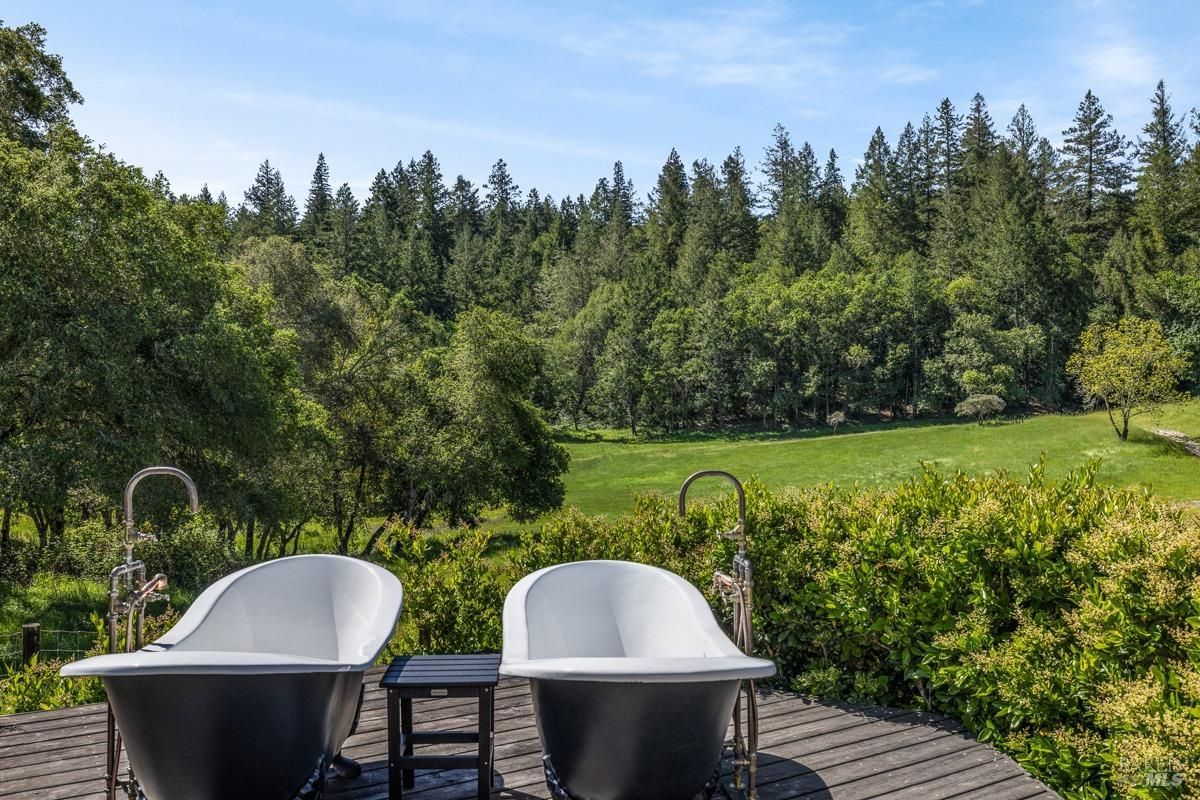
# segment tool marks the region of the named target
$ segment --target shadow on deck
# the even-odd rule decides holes
[[[763,696],[760,709],[759,797],[763,800],[862,800],[878,797],[942,800],[948,798],[984,798],[1002,800],[1058,797],[1006,756],[972,739],[950,720],[919,712],[818,702],[789,694],[774,693]],[[94,705],[56,711],[0,717],[0,798],[103,799],[104,707]],[[496,694],[496,783],[493,798],[547,800],[539,744],[526,682],[504,678]],[[387,800],[386,736],[385,694],[376,686],[382,670],[374,670],[367,676],[367,689],[357,732],[349,740],[344,752],[361,763],[364,773],[353,781],[331,777],[324,796],[330,800]],[[414,800],[464,800],[476,796],[473,771],[418,771],[416,788],[404,794]],[[416,702],[414,709],[417,728],[433,723],[443,729],[466,727],[474,722],[475,700],[442,699]],[[464,752],[469,746],[444,745],[427,751]],[[726,770],[727,794],[740,797],[731,784]]]

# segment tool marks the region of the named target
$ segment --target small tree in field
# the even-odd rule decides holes
[[[826,416],[826,424],[829,425],[835,433],[839,425],[846,423],[847,418],[844,412],[840,411],[835,411]]]
[[[978,422],[982,423],[986,417],[994,416],[1004,411],[1006,405],[1003,399],[994,394],[972,394],[955,406],[955,412],[957,416],[975,416]]]
[[[1091,406],[1103,405],[1120,441],[1127,440],[1130,419],[1181,397],[1176,387],[1187,366],[1187,356],[1173,348],[1158,322],[1126,316],[1116,324],[1094,323],[1083,332],[1078,349],[1067,362],[1067,371],[1077,382],[1084,401]]]

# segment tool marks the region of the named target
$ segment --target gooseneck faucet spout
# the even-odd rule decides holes
[[[737,541],[738,547],[729,572],[718,570],[714,573],[713,587],[732,608],[732,626],[735,644],[748,656],[753,655],[753,570],[746,548],[746,502],[744,489],[740,481],[729,472],[721,470],[703,470],[694,473],[685,480],[679,491],[678,510],[680,517],[686,516],[686,498],[688,489],[693,482],[704,477],[720,478],[733,486],[737,493],[738,507],[738,521],[733,529],[720,535]],[[745,680],[733,710],[733,762],[735,787],[746,792],[747,800],[756,800],[758,731],[758,714],[757,697],[754,680]]]
[[[708,477],[720,478],[731,484],[737,493],[738,503],[738,522],[734,529],[721,535],[739,542],[739,550],[745,552],[746,504],[744,488],[739,480],[729,472],[721,470],[702,470],[694,473],[685,480],[680,489],[678,503],[678,512],[681,517],[686,516],[686,498],[689,487],[695,481],[701,478]]]
[[[127,482],[124,492],[124,522],[127,538],[134,538],[133,496],[136,486],[146,477],[157,475],[162,475],[175,477],[183,483],[187,491],[189,508],[194,515],[198,510],[198,493],[194,481],[184,472],[178,468],[167,466],[152,466],[138,472]]]

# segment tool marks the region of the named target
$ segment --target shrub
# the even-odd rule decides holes
[[[972,394],[955,406],[955,415],[960,416],[975,416],[980,423],[986,418],[1003,412],[1006,406],[1002,398],[994,394]]]
[[[65,662],[60,660],[40,661],[36,656],[28,666],[7,669],[0,679],[0,715],[45,710],[105,701],[105,694],[101,681],[96,677],[72,678],[59,676],[59,670]],[[169,607],[161,614],[146,616],[145,637],[147,643],[159,637],[178,621],[179,613]],[[108,637],[103,616],[93,613],[91,621],[96,631],[96,641],[86,655],[96,655],[107,652]]]

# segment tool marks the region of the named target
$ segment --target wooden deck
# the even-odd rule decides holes
[[[1007,757],[965,735],[958,725],[933,715],[882,708],[820,703],[791,694],[764,694],[761,707],[759,794],[763,800],[790,798],[852,800],[880,797],[942,800],[949,798],[984,798],[1002,800],[1058,797]],[[0,798],[102,799],[104,705],[94,705],[48,712],[0,717]],[[496,697],[496,798],[548,798],[542,775],[541,755],[526,682],[504,679]],[[358,728],[344,752],[363,763],[364,773],[352,782],[331,777],[325,796],[331,800],[384,800],[386,796],[386,715],[383,694],[376,686],[381,670],[368,674],[367,691]],[[465,771],[419,772],[416,790],[404,794],[414,800],[448,800],[474,797],[473,773]],[[474,719],[474,699],[417,701],[414,714],[418,726],[436,721],[442,729],[469,725]],[[473,745],[445,745],[443,752],[464,752]]]

